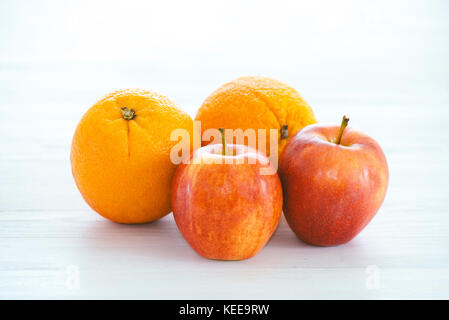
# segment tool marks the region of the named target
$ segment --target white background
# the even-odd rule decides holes
[[[109,1],[0,1],[0,298],[377,298],[449,298],[449,22],[449,1]],[[283,221],[269,244],[254,259],[238,262],[208,261],[196,255],[182,239],[170,215],[155,223],[139,226],[118,225],[101,218],[84,203],[71,178],[69,152],[73,131],[82,114],[101,96],[116,89],[138,87],[156,90],[170,97],[193,117],[206,96],[222,84],[242,75],[264,75],[274,77],[295,87],[310,104],[320,122],[338,123],[344,113],[351,117],[351,125],[368,133],[380,143],[386,153],[390,168],[390,185],[384,205],[369,226],[349,244],[332,248],[319,248],[306,245],[296,238]]]

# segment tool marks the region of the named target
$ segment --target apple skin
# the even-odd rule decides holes
[[[176,223],[182,235],[192,248],[200,255],[209,259],[222,260],[241,260],[249,258],[258,253],[268,241],[277,227],[282,211],[282,187],[275,169],[271,175],[260,175],[260,169],[271,166],[267,158],[251,148],[241,145],[228,145],[226,150],[235,150],[236,155],[221,155],[222,145],[215,144],[203,147],[194,151],[188,164],[181,163],[178,167],[173,178],[171,195],[173,212]],[[225,158],[230,163],[222,163]]]
[[[281,156],[279,174],[282,182],[284,195],[284,214],[289,225],[299,238],[310,244],[321,246],[333,246],[343,244],[351,240],[371,221],[383,202],[387,189],[389,174],[386,158],[379,144],[373,139],[365,134],[348,127],[344,130],[340,145],[335,144],[340,127],[315,124],[304,128],[289,140]]]

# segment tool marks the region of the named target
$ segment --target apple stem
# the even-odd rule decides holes
[[[336,142],[336,143],[338,146],[341,142],[342,136],[345,129],[348,124],[349,120],[349,118],[344,115],[342,120],[338,136]]]
[[[222,155],[225,156],[226,154],[226,144],[225,133],[225,129],[223,128],[219,128],[220,133],[221,135],[223,148],[222,149]]]

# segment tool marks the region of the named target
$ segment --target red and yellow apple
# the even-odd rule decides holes
[[[307,126],[289,140],[281,156],[279,174],[282,182],[284,195],[284,214],[289,225],[299,238],[308,243],[321,246],[332,246],[346,243],[352,239],[369,223],[380,207],[384,199],[387,189],[389,173],[385,155],[377,142],[367,135],[349,127],[345,128],[349,119],[344,117],[341,126],[326,126],[318,124]]]
[[[262,174],[271,166],[268,159],[255,150],[243,145],[232,145],[212,144],[195,150],[187,164],[181,163],[175,173],[172,184],[172,207],[175,220],[180,232],[192,248],[200,255],[209,259],[226,260],[240,260],[250,258],[259,252],[269,240],[277,226],[282,212],[282,187],[277,173],[273,169],[271,174]]]

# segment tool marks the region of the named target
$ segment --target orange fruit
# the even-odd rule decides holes
[[[179,142],[169,140],[173,129],[184,128],[192,135],[192,119],[185,113],[179,110],[175,104],[165,96],[151,91],[128,89],[111,93],[99,101],[86,112],[77,126],[72,142],[71,155],[72,172],[77,186],[83,197],[90,207],[106,218],[119,223],[144,223],[153,221],[162,217],[171,211],[170,200],[170,192],[171,180],[176,167],[170,159],[170,149]]]
[[[227,83],[216,90],[204,101],[197,114],[195,120],[201,121],[201,133],[210,128],[240,129],[244,131],[248,129],[255,129],[257,144],[258,142],[257,129],[266,129],[266,155],[270,157],[270,139],[269,128],[278,130],[277,138],[278,142],[278,156],[283,149],[288,139],[305,126],[316,122],[312,109],[296,90],[284,83],[267,77],[257,76],[246,76]],[[203,141],[202,146],[211,142]],[[245,139],[245,144],[248,144],[248,139]],[[232,143],[236,143],[235,136]]]

